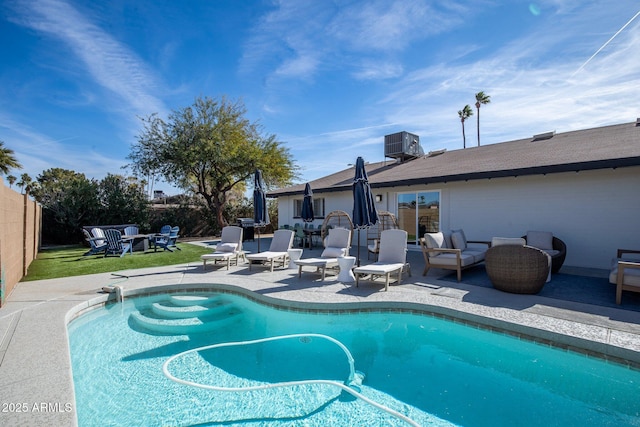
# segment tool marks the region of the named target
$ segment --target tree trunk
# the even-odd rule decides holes
[[[480,131],[479,127],[480,117],[480,102],[476,103],[477,111],[477,136],[478,148],[480,145]]]
[[[466,139],[464,125],[464,120],[461,120],[462,126],[463,142],[463,148],[466,148]]]

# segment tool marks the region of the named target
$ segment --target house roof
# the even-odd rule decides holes
[[[634,166],[640,165],[640,122],[628,123],[556,134],[551,132],[529,138],[470,148],[427,154],[416,159],[400,163],[391,160],[365,165],[371,187],[378,188],[492,178],[499,177],[557,173],[561,172]],[[354,168],[352,167],[310,182],[314,194],[350,190],[353,182]],[[304,194],[304,183],[269,192],[268,196],[273,197]]]

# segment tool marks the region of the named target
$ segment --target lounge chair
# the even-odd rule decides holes
[[[113,229],[108,229],[104,231],[104,232],[107,243],[107,247],[104,255],[105,257],[111,254],[115,255],[124,256],[127,252],[131,252],[133,254],[132,250],[132,246],[131,242],[127,242],[123,240],[122,235],[119,230]]]
[[[249,269],[251,269],[252,263],[254,261],[270,262],[270,271],[273,272],[274,266],[277,262],[283,266],[286,266],[288,261],[288,250],[293,246],[294,230],[276,230],[274,234],[268,251],[261,252],[259,253],[246,255],[246,259],[249,260]]]
[[[616,304],[621,304],[622,291],[640,292],[640,255],[640,250],[634,250],[618,249],[617,254],[617,258],[613,259],[612,266],[609,278],[610,283],[616,284]]]
[[[205,254],[201,256],[203,263],[203,270],[207,269],[206,268],[207,261],[213,260],[215,265],[219,261],[226,261],[227,270],[229,269],[232,261],[237,265],[240,258],[244,256],[242,248],[243,232],[243,228],[238,226],[225,226],[222,230],[220,243],[216,247],[215,251],[210,254]]]
[[[351,230],[340,228],[334,228],[329,230],[329,234],[325,240],[325,248],[320,257],[303,259],[293,261],[298,267],[298,276],[301,277],[302,269],[305,266],[315,267],[317,271],[321,271],[321,280],[325,280],[326,268],[338,267],[338,257],[348,256],[351,243]]]
[[[356,286],[359,285],[360,276],[371,275],[372,280],[379,276],[385,276],[385,292],[388,288],[391,274],[396,273],[398,278],[397,283],[401,283],[403,270],[406,268],[409,275],[411,275],[410,266],[406,261],[407,245],[407,239],[408,235],[406,231],[399,229],[389,229],[381,232],[380,237],[380,248],[378,256],[378,261],[365,266],[357,267],[353,270],[356,280]]]
[[[180,228],[176,226],[172,227],[168,236],[160,236],[155,239],[155,248],[159,247],[171,252],[173,252],[172,248],[174,249],[181,250],[176,244],[177,238],[179,237],[178,233]]]
[[[90,246],[90,250],[83,255],[87,256],[90,255],[94,255],[103,253],[106,249],[108,245],[104,239],[104,236],[96,238],[91,236],[87,231],[83,229],[83,233],[85,237]]]

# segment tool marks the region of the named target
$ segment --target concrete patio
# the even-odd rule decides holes
[[[100,292],[103,286],[118,284],[124,289],[125,298],[136,294],[174,289],[199,289],[217,286],[242,292],[254,291],[258,298],[275,305],[282,301],[290,301],[295,307],[312,308],[320,304],[334,306],[407,308],[455,319],[477,326],[504,331],[509,333],[607,358],[636,367],[640,367],[640,312],[592,303],[580,303],[531,295],[516,295],[465,283],[465,273],[461,283],[441,278],[451,272],[435,271],[424,277],[422,273],[424,262],[420,251],[410,251],[408,256],[413,276],[404,278],[401,285],[393,284],[386,293],[383,282],[364,282],[359,285],[338,282],[335,275],[327,275],[326,281],[320,281],[320,275],[306,269],[299,279],[297,269],[279,269],[270,274],[268,269],[259,267],[249,270],[246,264],[226,270],[224,265],[213,267],[209,264],[205,272],[200,261],[182,265],[20,283],[9,297],[6,305],[0,311],[0,393],[3,397],[0,409],[0,425],[59,426],[76,425],[75,404],[67,335],[67,323],[80,311],[92,305],[114,300],[114,295]],[[564,273],[605,277],[607,272],[599,270],[575,271],[566,267]],[[303,257],[319,256],[321,249],[304,250]],[[244,242],[245,250],[257,251],[257,242]],[[362,263],[367,263],[366,248],[360,248]],[[260,245],[263,250],[268,247],[269,238],[263,237]],[[214,242],[199,242],[195,244],[207,245]]]

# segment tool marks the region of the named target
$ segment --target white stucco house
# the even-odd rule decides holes
[[[410,249],[420,250],[416,240],[426,231],[444,231],[463,228],[468,240],[489,240],[493,237],[520,237],[530,230],[550,231],[568,245],[565,266],[607,269],[618,248],[640,249],[640,119],[634,122],[563,133],[550,132],[523,139],[471,148],[447,151],[441,150],[417,156],[401,156],[366,166],[378,210],[391,212],[397,216],[400,227],[408,232]],[[325,215],[334,210],[353,211],[352,184],[354,173],[353,167],[310,182],[314,195],[316,224],[321,224]],[[299,215],[303,197],[304,183],[270,192],[268,196],[278,198],[279,226],[301,222]]]

